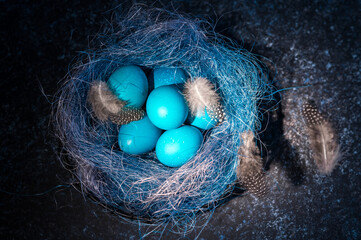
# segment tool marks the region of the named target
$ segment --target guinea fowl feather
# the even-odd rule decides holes
[[[116,124],[121,125],[126,124],[132,121],[141,120],[144,116],[144,111],[140,109],[135,108],[126,106],[126,101],[121,100],[116,97],[109,88],[105,82],[100,81],[92,82],[90,89],[88,93],[88,102],[90,103],[93,112],[96,117],[103,122],[109,120]]]
[[[106,83],[101,81],[97,81],[92,83],[88,95],[88,100],[91,105],[93,111],[95,115],[99,120],[104,121],[108,120],[109,116],[116,114],[121,111],[124,106],[125,106],[126,102],[119,99],[113,94]]]
[[[184,95],[192,115],[195,116],[199,115],[204,116],[206,111],[211,119],[217,119],[219,124],[223,122],[226,117],[224,109],[221,103],[221,98],[215,89],[213,84],[205,78],[200,77],[193,79],[195,80],[190,79],[185,83],[184,88]]]
[[[243,141],[243,145],[240,146],[238,153],[239,161],[239,165],[237,169],[237,176],[241,184],[252,193],[258,197],[264,196],[268,191],[268,186],[265,180],[264,172],[262,166],[262,162],[259,150],[254,141],[254,134],[250,131],[246,131],[241,134],[241,140]]]
[[[340,145],[338,144],[337,135],[334,129],[330,123],[323,117],[316,107],[309,103],[305,103],[303,106],[303,115],[306,121],[308,133],[309,134],[310,146],[313,152],[313,157],[317,167],[321,173],[329,175],[333,170],[339,161],[341,157]]]
[[[215,90],[213,85],[210,81],[205,78],[200,77],[193,80],[189,79],[184,86],[184,94],[192,115],[196,116],[199,113],[205,114],[205,109],[211,109],[220,104],[220,97]]]

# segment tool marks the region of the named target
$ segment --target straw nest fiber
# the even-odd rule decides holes
[[[250,53],[228,39],[215,33],[211,25],[205,21],[194,19],[159,9],[147,9],[136,7],[131,10],[127,16],[113,21],[111,30],[98,37],[99,48],[82,53],[77,64],[72,67],[65,82],[61,88],[57,97],[55,120],[58,135],[68,156],[74,163],[74,172],[81,184],[82,190],[96,198],[101,204],[137,219],[151,219],[155,224],[184,222],[193,223],[194,216],[200,211],[213,209],[226,194],[232,191],[236,178],[236,170],[239,163],[237,153],[241,143],[240,134],[246,131],[257,132],[260,126],[258,104],[271,89],[267,81],[267,73],[262,70],[264,66]],[[203,77],[212,82],[221,97],[226,116],[226,120],[206,133],[203,143],[196,156],[179,168],[169,168],[158,161],[154,152],[140,155],[131,155],[123,152],[118,148],[117,139],[119,126],[110,122],[100,122],[93,115],[86,98],[92,81],[106,81],[117,68],[125,65],[138,65],[147,73],[157,67],[179,67],[186,71],[190,78]]]

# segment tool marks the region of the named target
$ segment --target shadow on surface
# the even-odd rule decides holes
[[[300,162],[300,157],[297,151],[284,136],[284,126],[283,128],[284,115],[282,110],[281,97],[278,93],[274,95],[276,102],[280,102],[277,107],[274,111],[266,113],[266,117],[263,119],[262,126],[268,126],[263,132],[259,134],[260,140],[267,148],[267,156],[264,156],[267,160],[264,167],[267,172],[270,168],[270,165],[274,163],[279,163],[281,167],[285,170],[287,176],[294,186],[300,185],[304,182],[305,172]]]

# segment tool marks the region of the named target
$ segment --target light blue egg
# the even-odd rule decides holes
[[[159,161],[165,165],[171,167],[180,167],[193,157],[195,156],[203,141],[203,137],[201,133],[196,127],[186,125],[179,128],[166,131],[160,137],[156,145],[156,154]]]
[[[208,130],[212,128],[217,125],[218,121],[217,119],[213,118],[210,117],[206,109],[205,110],[205,114],[203,114],[199,113],[195,116],[190,117],[190,124],[194,126],[204,130]]]
[[[157,141],[161,134],[162,130],[153,125],[146,115],[143,119],[129,123],[120,127],[119,132],[118,139],[118,143],[122,151],[131,154],[140,154],[148,152],[153,150],[156,145]]]
[[[128,102],[127,106],[131,106],[139,108],[143,106],[148,94],[148,81],[146,75],[140,67],[133,65],[125,66],[121,67],[114,72],[109,78],[107,83],[109,87],[116,96],[120,99]]]
[[[181,84],[185,83],[187,79],[187,75],[185,71],[183,69],[177,68],[157,68],[155,69],[154,70],[154,88],[160,87],[160,86],[176,84]]]
[[[146,111],[149,118],[153,124],[159,128],[166,130],[174,129],[182,125],[187,117],[188,111],[187,105],[183,96],[180,92],[178,88],[174,86],[162,86],[153,90],[150,94],[147,100],[146,107]]]

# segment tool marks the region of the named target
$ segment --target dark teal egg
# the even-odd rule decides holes
[[[120,99],[128,102],[127,106],[131,106],[139,108],[142,107],[147,97],[148,91],[148,81],[146,75],[140,67],[133,65],[124,66],[117,69],[109,78],[107,83],[109,87],[116,96]]]
[[[146,115],[143,119],[129,123],[130,124],[122,125],[119,130],[118,141],[121,150],[127,153],[132,154],[140,154],[149,152],[153,150],[156,145],[157,141],[161,134],[162,130],[153,125]]]
[[[203,130],[208,130],[212,128],[217,125],[218,121],[216,118],[214,118],[210,117],[206,109],[205,108],[205,113],[203,114],[199,112],[196,116],[193,116],[189,117],[189,121],[191,125],[199,128]]]
[[[153,124],[159,128],[166,130],[175,129],[183,124],[188,114],[188,108],[184,98],[177,87],[173,86],[162,86],[153,90],[150,94],[147,100],[146,107],[146,111],[149,118]]]
[[[197,128],[190,126],[186,125],[176,129],[169,130],[163,133],[158,140],[156,147],[156,154],[159,161],[165,165],[171,167],[180,167],[188,161],[195,156],[202,143],[203,139],[201,132]]]
[[[154,69],[154,88],[160,87],[160,86],[176,84],[181,84],[185,83],[187,79],[187,75],[185,71],[179,68],[158,68]]]

